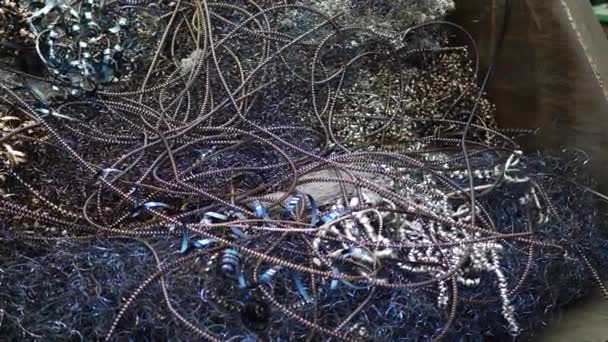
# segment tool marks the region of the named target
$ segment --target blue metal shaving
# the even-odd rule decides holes
[[[172,207],[167,204],[162,202],[147,202],[142,205],[147,209],[160,208],[170,209]]]
[[[312,299],[298,274],[294,272],[291,272],[291,276],[299,293],[306,302],[312,302]]]
[[[286,208],[288,212],[293,214],[297,206],[303,197],[301,193],[297,192],[288,202]]]
[[[99,184],[100,183],[100,179],[107,177],[110,173],[119,173],[123,171],[118,169],[112,168],[104,168],[100,170],[99,170],[96,175],[95,178],[95,184]]]
[[[139,215],[143,209],[153,209],[158,208],[171,209],[172,207],[165,203],[159,202],[154,202],[150,201],[152,202],[147,202],[134,208],[132,212],[133,212],[132,217],[135,217]]]
[[[332,211],[322,217],[321,220],[323,223],[327,223],[336,219],[343,215],[343,213],[336,211]]]
[[[256,217],[263,219],[268,219],[269,217],[268,211],[266,207],[258,200],[254,200],[254,205]]]
[[[215,212],[206,212],[203,216],[203,217],[208,219],[211,218],[221,221],[225,221],[229,218],[225,215]]]
[[[231,227],[231,229],[232,232],[237,238],[244,239],[248,238],[249,236],[239,228],[235,226]]]
[[[237,286],[239,289],[243,289],[248,287],[248,284],[243,273],[241,272],[238,277],[237,280],[238,281]]]
[[[343,250],[341,254],[346,257],[348,256],[355,255],[362,255],[371,259],[373,259],[369,252],[366,250],[360,247],[350,247],[347,249]]]
[[[182,235],[180,253],[185,254],[194,248],[198,249],[206,247],[217,241],[211,238],[197,240],[190,244],[190,239],[188,231],[185,227],[182,231]]]
[[[185,254],[189,249],[189,234],[187,230],[185,229],[183,229],[182,234],[181,244],[180,253]]]
[[[282,268],[281,266],[275,266],[268,269],[260,275],[258,280],[258,284],[264,284],[269,283],[272,279]]]
[[[334,277],[330,283],[330,291],[334,291],[337,289],[338,285],[338,279],[335,279]],[[333,268],[332,271],[333,274],[337,276],[338,274],[339,276],[339,270],[338,272],[337,268]]]
[[[100,175],[107,175],[111,173],[119,173],[123,171],[118,169],[112,168],[105,168],[101,170],[100,171]]]
[[[313,197],[309,194],[307,194],[307,196],[310,202],[311,208],[311,225],[313,225],[313,226],[317,224],[319,220],[318,217],[318,207],[316,202]]]
[[[196,240],[193,244],[194,247],[197,248],[202,248],[206,247],[211,244],[215,242],[216,242],[216,240],[211,238],[206,239]]]
[[[221,261],[221,267],[222,271],[226,277],[234,279],[238,278],[239,274],[239,270],[241,265],[241,255],[236,249],[232,248],[228,248],[223,251]]]
[[[330,291],[335,291],[337,288],[338,284],[338,280],[336,279],[332,279],[331,283],[330,284]]]

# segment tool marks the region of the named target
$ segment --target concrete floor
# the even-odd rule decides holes
[[[565,310],[557,322],[551,324],[533,341],[548,342],[608,342],[608,309],[607,302],[598,291],[590,298]]]

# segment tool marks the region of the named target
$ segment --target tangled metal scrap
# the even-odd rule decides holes
[[[28,159],[3,163],[4,194],[0,204],[7,239],[41,241],[129,240],[148,246],[155,259],[152,273],[129,293],[107,300],[117,311],[104,333],[106,340],[127,335],[132,323],[123,317],[159,281],[165,305],[175,322],[188,329],[179,338],[197,337],[210,340],[305,339],[387,340],[397,335],[405,340],[453,338],[472,334],[515,335],[532,333],[524,313],[545,310],[527,299],[545,265],[559,259],[565,265],[589,269],[585,279],[601,280],[590,254],[597,234],[593,209],[569,218],[544,186],[547,175],[533,158],[526,158],[513,140],[496,129],[490,104],[476,97],[479,65],[474,42],[465,31],[448,21],[420,24],[398,33],[342,24],[318,10],[296,3],[241,1],[234,3],[182,0],[153,6],[155,31],[156,46],[148,59],[142,45],[121,45],[136,28],[148,3],[82,1],[79,13],[62,1],[48,2],[31,13],[32,32],[51,75],[82,91],[69,101],[45,104],[0,83],[2,102],[24,120],[31,120],[46,136],[27,139],[14,156]],[[472,322],[499,314],[492,331],[471,331]],[[111,81],[120,73],[129,73],[129,82],[90,88],[84,80]],[[118,71],[132,59],[128,54],[140,55],[143,72]],[[26,137],[22,128],[1,137],[6,143]],[[97,16],[102,5],[106,13],[127,13],[135,17]],[[464,37],[465,46],[451,46],[453,36]],[[175,306],[176,297],[191,298],[195,300]],[[53,23],[47,30],[37,27],[42,21]],[[470,149],[463,155],[462,140]]]
[[[53,75],[75,86],[73,92],[84,89],[90,89],[97,83],[105,83],[127,78],[136,70],[134,66],[143,53],[144,45],[150,42],[140,38],[155,31],[160,19],[152,19],[155,8],[128,5],[116,6],[105,6],[105,1],[89,0],[82,2],[75,2],[63,0],[49,0],[42,2],[31,2],[27,8],[31,14],[26,18],[31,32],[35,37],[36,50]]]

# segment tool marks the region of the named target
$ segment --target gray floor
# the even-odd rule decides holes
[[[608,300],[604,299],[598,291],[591,298],[566,310],[558,322],[549,326],[535,341],[544,342],[608,342]]]

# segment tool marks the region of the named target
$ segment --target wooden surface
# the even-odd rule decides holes
[[[496,71],[489,88],[489,95],[497,107],[498,120],[502,127],[525,128],[540,128],[539,134],[522,141],[528,150],[547,149],[578,148],[589,154],[591,169],[600,183],[600,190],[608,194],[608,105],[606,88],[608,77],[608,42],[602,28],[592,15],[588,0],[513,0],[513,17]],[[556,323],[552,324],[535,340],[545,342],[608,342],[608,303],[597,294],[587,301],[566,310]],[[457,0],[457,10],[452,19],[470,31],[478,42],[481,55],[485,66],[502,18],[504,0]]]

